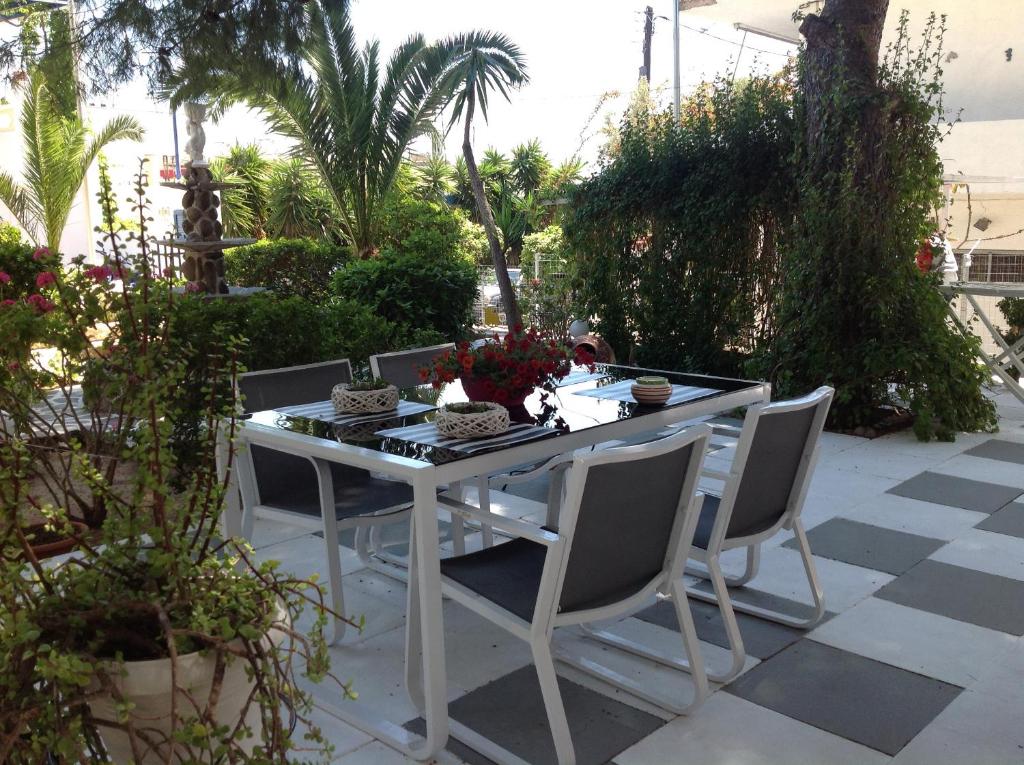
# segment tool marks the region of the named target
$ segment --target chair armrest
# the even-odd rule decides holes
[[[534,525],[519,520],[485,512],[471,505],[440,495],[437,502],[447,509],[465,519],[476,521],[512,535],[526,539],[547,546],[551,546],[560,540],[559,535]]]

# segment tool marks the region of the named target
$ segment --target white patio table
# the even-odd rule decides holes
[[[1024,298],[1024,283],[954,282],[939,288],[948,297],[962,296],[972,307],[993,341],[1001,350],[1000,354],[992,356],[979,349],[979,356],[994,374],[999,377],[1013,395],[1024,404],[1024,388],[1011,374],[1011,369],[1015,369],[1024,381],[1024,337],[1011,346],[1006,342],[976,297]],[[972,331],[961,321],[951,299],[947,309],[955,323],[966,336],[971,337]]]
[[[406,440],[401,433],[368,438],[365,422],[357,431],[325,421],[273,411],[259,412],[238,424],[237,445],[253,444],[309,458],[330,481],[326,463],[332,461],[370,470],[408,483],[413,487],[414,505],[407,613],[420,612],[421,619],[407,618],[405,665],[407,693],[426,721],[425,738],[402,728],[403,721],[386,720],[355,702],[336,707],[346,721],[414,759],[428,760],[442,750],[450,733],[462,739],[463,727],[448,717],[441,587],[437,487],[458,487],[468,479],[500,473],[514,467],[740,407],[770,400],[770,385],[758,382],[599,364],[596,375],[575,371],[555,393],[545,398],[536,392],[525,404],[533,423],[529,440],[500,439],[496,441],[439,445]],[[678,388],[669,403],[660,407],[641,407],[634,402],[593,396],[604,386],[614,396],[613,385],[644,374],[663,374]],[[241,535],[243,504],[253,499],[252,479],[242,459],[227,479],[241,491],[230,490],[224,530],[230,536]],[[435,404],[467,400],[458,381],[438,392],[427,386],[403,391],[403,399]],[[430,411],[380,421],[380,429],[429,424],[435,415]],[[221,439],[221,465],[226,464],[227,442]],[[416,623],[422,624],[421,634],[411,634]]]

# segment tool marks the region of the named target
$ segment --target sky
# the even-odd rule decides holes
[[[635,86],[642,61],[643,10],[647,3],[641,0],[520,0],[514,4],[483,0],[352,0],[351,18],[359,40],[378,39],[383,63],[398,45],[417,31],[430,40],[477,28],[503,32],[521,47],[526,58],[530,82],[511,94],[511,102],[493,99],[487,124],[478,119],[473,138],[478,155],[490,146],[506,152],[518,144],[537,137],[555,163],[577,154],[592,163],[602,143],[598,131],[607,115],[617,122]],[[681,56],[682,90],[684,94],[702,80],[733,71],[743,34],[726,25],[711,25],[692,11],[681,13]],[[234,142],[257,142],[271,155],[286,152],[288,144],[267,132],[261,122],[237,107],[216,124],[207,126],[208,154],[218,155]],[[667,106],[671,100],[672,62],[672,0],[651,0],[656,18],[652,47],[652,88]],[[172,144],[166,105],[147,102],[141,84],[92,102],[106,104],[112,113],[131,112],[147,123],[147,143],[158,139],[164,147]],[[740,57],[737,77],[758,70],[781,68],[793,46],[751,34]],[[452,160],[461,153],[461,131],[454,130],[446,143],[446,155]],[[605,93],[619,94],[604,100],[602,111],[590,119]],[[429,142],[421,142],[415,149],[429,151]],[[179,114],[179,131],[184,124]]]

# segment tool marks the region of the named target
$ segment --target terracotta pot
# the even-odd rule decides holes
[[[154,741],[162,742],[173,733],[171,714],[172,687],[171,659],[124,662],[111,668],[111,678],[121,696],[134,705],[129,715],[137,729],[146,731]],[[192,698],[205,705],[210,695],[216,660],[212,652],[194,652],[177,658],[177,707],[180,715],[187,717],[192,706],[182,689],[186,690]],[[247,663],[239,657],[229,657],[224,673],[214,717],[217,724],[234,727],[239,721],[254,684],[246,672]],[[113,765],[162,765],[167,762],[168,751],[163,744],[144,752],[141,760],[134,759],[129,735],[122,730],[101,726],[100,733]],[[90,697],[88,704],[93,717],[106,720],[117,720],[114,698],[106,693]],[[261,728],[260,707],[253,702],[245,713],[245,725],[255,732],[253,736],[238,743],[249,754],[259,742]],[[286,637],[284,632],[272,628],[264,640],[280,645]],[[278,621],[287,620],[287,614],[279,608]],[[181,759],[177,754],[170,762],[178,763]]]
[[[69,553],[76,548],[77,543],[72,537],[66,537],[62,539],[31,545],[33,552],[37,559],[41,560]],[[81,536],[89,532],[89,528],[86,524],[76,521],[70,521],[71,525],[77,535]],[[44,524],[33,524],[24,528],[25,534],[32,533],[39,535],[46,532]]]
[[[525,389],[509,395],[505,401],[496,401],[493,394],[487,392],[485,379],[472,376],[461,376],[460,380],[464,391],[470,401],[499,403],[510,409],[521,407],[528,396],[533,392],[534,388]]]

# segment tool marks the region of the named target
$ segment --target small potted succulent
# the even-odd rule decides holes
[[[672,394],[672,387],[667,378],[663,376],[641,376],[636,379],[631,387],[631,393],[638,404],[646,406],[656,406],[664,404]]]
[[[339,412],[348,413],[376,413],[394,410],[399,404],[399,393],[397,387],[380,378],[374,378],[369,380],[338,384],[332,389],[331,400],[334,406]]]
[[[455,402],[443,406],[438,410],[435,422],[438,431],[452,438],[472,438],[498,435],[508,430],[510,423],[509,411],[503,406],[492,402]]]

